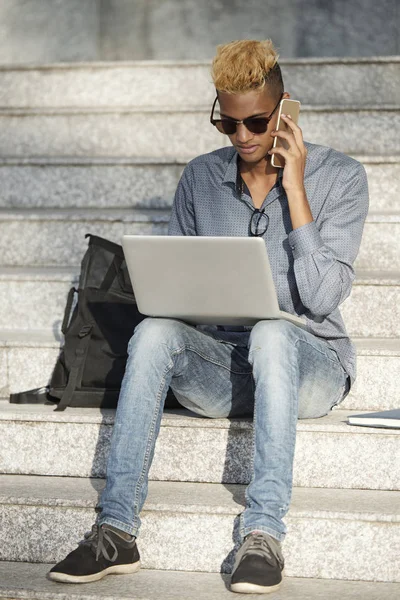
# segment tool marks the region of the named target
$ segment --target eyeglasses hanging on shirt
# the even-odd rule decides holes
[[[259,237],[263,236],[266,232],[268,228],[269,222],[269,216],[263,211],[265,210],[254,209],[252,216],[250,220],[249,229],[249,235],[253,237]]]
[[[252,215],[250,219],[249,228],[249,236],[254,237],[259,237],[263,236],[266,232],[268,228],[269,222],[269,216],[265,213],[265,209],[261,210],[257,208],[253,210]],[[244,182],[241,176],[239,180],[239,188],[241,199],[243,199],[244,187]],[[240,176],[239,173],[238,171],[238,176]]]

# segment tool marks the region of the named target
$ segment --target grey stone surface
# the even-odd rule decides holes
[[[36,266],[49,265],[78,265],[87,247],[86,233],[90,232],[121,244],[123,234],[141,234],[154,235],[167,233],[170,209],[156,211],[135,209],[103,210],[102,211],[90,210],[69,209],[52,211],[16,211],[8,214],[4,212],[0,215],[0,236],[2,240],[2,255],[0,262],[4,265]]]
[[[312,518],[313,514],[328,519],[358,520],[387,523],[400,523],[400,493],[393,491],[356,490],[335,489],[329,490],[319,488],[309,489],[294,486],[290,509],[293,517]],[[2,505],[29,506],[49,506],[63,508],[73,507],[94,508],[106,482],[101,479],[92,479],[11,475],[0,475],[1,489],[0,501]],[[149,481],[149,490],[144,509],[148,511],[168,512],[173,510],[188,514],[206,514],[212,511],[216,514],[235,515],[245,504],[245,486],[236,484],[224,484],[169,482]]]
[[[170,208],[178,181],[186,161],[182,159],[178,162],[146,161],[139,159],[87,159],[83,157],[79,159],[0,159],[0,207],[9,208],[36,208],[40,207],[119,208],[137,207],[156,208]],[[356,155],[355,158],[363,163],[367,171],[370,199],[370,210],[375,212],[394,211],[398,209],[398,198],[400,194],[400,162],[398,157],[365,157]]]
[[[376,212],[383,211],[398,210],[398,199],[400,196],[400,163],[395,162],[387,164],[383,161],[380,163],[368,163],[359,157],[363,163],[367,174],[370,199],[370,210]]]
[[[295,487],[289,512],[285,520],[289,533],[282,546],[286,563],[285,571],[288,576],[317,577],[393,582],[399,580],[398,564],[390,558],[397,555],[400,539],[400,495],[395,492],[380,492],[353,490],[310,490]],[[237,516],[244,507],[244,489],[240,486],[151,482],[149,486],[149,494],[142,514],[143,524],[138,540],[144,568],[189,571],[229,572],[237,539]],[[0,556],[5,560],[48,562],[58,560],[74,547],[78,537],[91,525],[100,487],[98,480],[81,480],[3,476],[1,480],[3,490],[0,505],[3,521],[3,534],[0,543]],[[199,545],[199,531],[207,533]],[[377,556],[374,561],[367,560],[371,553]],[[336,551],[340,542],[341,552]]]
[[[42,270],[42,278],[35,277],[35,273],[26,273],[24,278],[14,274],[0,280],[0,300],[2,307],[0,315],[0,327],[7,329],[28,329],[47,328],[58,334],[61,328],[68,291],[72,285],[73,278],[72,274],[66,277],[61,272],[50,279]]]
[[[27,333],[26,331],[5,329],[0,329],[0,348],[11,348],[15,349],[34,348],[37,350],[40,348],[58,348],[61,342],[62,338],[60,335],[56,335],[52,332],[45,330],[31,330]]]
[[[156,0],[149,11],[147,24],[137,42],[137,47],[147,41],[149,52],[146,56],[150,58],[195,58],[214,55],[216,45],[244,37],[252,39],[264,39],[272,36],[282,55],[287,56],[352,56],[364,56],[374,54],[398,54],[398,28],[395,22],[387,20],[397,18],[395,0],[385,0],[384,5],[385,15],[370,1],[362,3],[346,3],[341,0],[299,3],[292,0],[283,0],[278,9],[272,0],[251,0],[245,5],[239,2],[225,4],[215,0],[208,3],[198,3],[194,0],[179,2],[175,0]],[[127,35],[120,37],[120,32],[126,30],[129,14],[121,13],[114,8],[119,6],[115,0],[110,0],[118,25],[115,32],[119,42],[117,47],[122,53]],[[361,9],[364,16],[363,25],[356,25]],[[105,56],[112,59],[116,55],[112,53]],[[116,54],[119,58],[126,55]]]
[[[8,367],[9,389],[10,393],[18,391],[27,390],[47,385],[52,374],[59,352],[58,348],[25,348],[21,349],[17,348],[9,348],[7,352],[8,354]]]
[[[41,328],[59,332],[63,316],[67,294],[73,279],[73,270],[59,268],[37,268],[1,267],[0,272],[0,300],[2,308],[0,315],[0,328],[9,329],[37,329]],[[393,338],[400,337],[400,328],[399,275],[395,272],[372,272],[362,277],[363,271],[358,271],[350,297],[340,306],[347,328],[348,334],[352,337],[374,337]],[[109,235],[111,227],[109,225],[106,232],[99,228],[91,227],[90,231],[120,242],[120,236]],[[42,252],[42,248],[35,237],[32,244],[34,252]],[[79,236],[82,241],[81,257],[85,249],[83,236]],[[60,240],[55,240],[55,250]],[[132,232],[132,229],[127,227],[126,232]],[[372,313],[374,318],[369,318]]]
[[[79,207],[108,208],[113,207],[122,208],[135,207],[158,208],[170,208],[178,181],[184,165],[171,162],[167,164],[159,164],[134,162],[130,159],[106,163],[81,160],[73,164],[53,164],[46,159],[36,164],[0,164],[0,207]],[[391,175],[392,165],[390,165],[387,177],[395,183],[396,179]]]
[[[400,235],[400,213],[377,215],[370,214],[364,228],[362,240],[359,253],[354,266],[359,269],[400,270],[400,247],[399,243]]]
[[[389,577],[397,578],[398,568],[398,561],[394,557],[398,556],[398,541],[394,541],[392,548],[388,543],[394,528],[391,524],[385,524],[381,529],[377,523],[370,522],[360,530],[356,521],[346,521],[345,532],[334,531],[333,523],[325,520],[317,521],[313,519],[296,520],[291,527],[293,542],[287,555],[298,560],[296,570],[299,574],[303,569],[310,569],[313,574],[323,578],[334,578],[339,570],[343,579],[379,580],[387,568],[390,573]],[[391,562],[385,566],[381,560],[382,556],[378,559],[379,566],[372,564],[370,550],[373,546],[384,551],[388,550]],[[319,560],[308,559],[303,549],[308,545],[313,546],[319,556],[324,555],[325,559],[323,563]],[[360,567],[356,572],[351,562],[351,555],[357,555],[360,562]]]
[[[103,156],[122,157],[126,156],[158,158],[162,157],[193,156],[213,150],[227,143],[226,137],[217,132],[209,122],[208,111],[195,111],[182,113],[170,112],[162,112],[157,109],[150,111],[123,110],[107,112],[72,110],[55,112],[51,109],[46,113],[41,111],[31,112],[0,111],[0,156],[44,156]]]
[[[132,208],[120,209],[85,209],[69,208],[65,209],[6,210],[0,211],[0,238],[2,242],[0,265],[15,266],[62,266],[79,264],[87,244],[84,236],[88,231],[120,243],[124,234],[167,234],[171,208],[149,209]],[[400,228],[400,212],[376,214],[371,212],[367,217],[359,253],[355,262],[355,269],[400,270],[400,254],[399,250]]]
[[[357,362],[357,378],[351,392],[346,398],[341,407],[347,410],[355,410],[359,411],[370,410],[389,410],[398,408],[400,405],[400,358],[388,356],[362,356],[358,355]]]
[[[7,63],[35,62],[93,60],[98,57],[98,34],[99,28],[98,5],[97,0],[71,0],[64,2],[57,0],[2,0],[0,7],[0,37],[2,41],[0,49],[0,63]]]
[[[38,60],[43,62],[94,59],[112,60],[172,58],[177,59],[212,57],[218,44],[241,38],[264,39],[272,36],[282,56],[366,56],[399,53],[399,26],[396,0],[384,0],[378,5],[371,0],[347,2],[343,0],[296,2],[292,0],[281,0],[278,11],[273,0],[250,0],[245,4],[236,1],[229,4],[216,0],[198,3],[194,0],[134,0],[96,0],[86,1],[83,9],[78,11],[76,2],[65,3],[51,0],[29,0],[27,10],[25,0],[3,0],[1,13],[3,46],[0,61],[20,63]],[[82,23],[78,18],[82,12]]]
[[[302,104],[313,105],[319,105],[328,104],[344,106],[366,106],[378,103],[381,107],[397,101],[399,95],[397,71],[399,67],[399,59],[395,57],[393,62],[387,57],[380,57],[376,63],[373,59],[343,59],[339,61],[334,60],[320,59],[289,61],[280,61],[285,90],[289,92],[292,98],[300,100]]]
[[[32,332],[28,335],[20,332],[0,330],[0,397],[7,398],[11,392],[26,390],[32,388],[40,387],[47,382],[54,367],[56,357],[59,351],[60,339],[56,339],[45,332]]]
[[[356,56],[363,56],[368,55],[368,46],[387,44],[393,48],[397,47],[396,54],[398,53],[398,35],[396,25],[388,23],[387,38],[383,32],[383,23],[384,17],[381,11],[385,11],[388,19],[398,20],[398,5],[390,0],[379,5],[373,2],[369,3],[357,1],[348,3],[343,0],[334,0],[332,3],[313,1],[299,5],[306,7],[307,21],[303,23],[302,33],[297,40],[305,55],[314,55],[321,51],[326,55],[334,56],[339,51],[339,47],[346,48],[345,55]],[[384,54],[382,45],[379,54]],[[358,18],[362,12],[364,19]],[[375,27],[370,29],[373,22]],[[386,42],[382,41],[386,37]]]
[[[61,341],[61,336],[57,339],[46,332],[34,331],[21,335],[21,332],[0,330],[0,397],[7,398],[10,393],[41,387],[48,383],[58,355]]]
[[[210,109],[215,96],[215,91],[211,77],[211,63],[173,63],[139,62],[137,63],[108,63],[69,65],[56,65],[33,68],[0,68],[0,98],[2,107],[18,108],[73,107],[77,108],[122,107],[157,107],[164,110],[166,106],[185,109],[210,104]],[[399,66],[396,62],[385,62],[373,64],[378,73],[385,72],[390,73]]]
[[[346,324],[349,335],[355,337],[395,337],[399,336],[400,330],[398,325],[400,322],[399,306],[397,298],[398,290],[398,285],[387,285],[382,281],[374,283],[372,282],[366,285],[361,281],[354,285],[350,296],[345,300],[341,306],[341,313]]]
[[[0,67],[0,106],[9,108],[100,107],[158,107],[164,110],[165,106],[185,108],[211,105],[215,95],[211,74],[211,62],[157,62],[143,61],[128,63],[104,63],[31,66],[27,67]],[[376,57],[368,59],[324,59],[280,60],[285,89],[296,99],[307,105],[317,105],[330,104],[342,106],[365,106],[378,104],[383,107],[397,102],[400,94],[400,61],[398,57]]]
[[[164,600],[227,600],[233,597],[228,588],[230,578],[229,574],[146,570],[142,569],[139,573],[116,578],[107,578],[93,584],[85,584],[83,592],[81,586],[74,585],[62,586],[48,580],[45,576],[51,565],[2,562],[0,566],[0,598],[36,600],[82,600],[98,598],[108,600],[160,600],[160,589]],[[344,600],[383,600],[397,600],[400,592],[400,585],[395,583],[371,582],[285,577],[281,589],[273,594],[273,598],[279,600],[319,600],[326,597]]]
[[[228,144],[229,140],[215,130],[209,122],[209,107],[197,110],[193,109],[177,111],[154,109],[113,109],[109,111],[101,109],[48,109],[44,110],[4,109],[0,111],[0,156],[47,156],[146,157],[193,157]],[[300,123],[306,141],[329,146],[349,154],[377,155],[392,155],[400,152],[400,144],[397,132],[399,126],[400,112],[397,108],[389,109],[369,108],[349,110],[326,106],[320,108],[303,106]]]
[[[399,490],[400,474],[399,453],[400,431],[349,426],[346,421],[350,411],[336,409],[324,418],[298,421],[294,469],[294,485],[315,487]],[[112,427],[113,411],[102,411],[106,420],[103,424],[79,419],[74,421],[69,417],[75,415],[73,409],[68,409],[61,421],[52,406],[43,406],[39,409],[13,406],[0,411],[0,431],[2,442],[0,450],[0,473],[76,476],[80,477],[104,476]],[[164,413],[150,475],[151,479],[165,481],[181,481],[249,483],[251,470],[252,420],[201,419],[183,410],[176,414]],[[92,410],[92,418],[100,416],[98,411]]]
[[[6,397],[10,392],[10,382],[8,370],[8,352],[7,348],[0,347],[0,397]]]

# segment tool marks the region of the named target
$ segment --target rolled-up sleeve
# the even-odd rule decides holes
[[[297,286],[302,303],[315,316],[328,316],[349,296],[355,275],[353,265],[360,247],[363,229],[369,206],[368,185],[365,169],[361,163],[354,162],[351,169],[346,170],[337,181],[327,199],[321,217],[313,221],[290,232],[288,237],[294,260],[294,270]]]
[[[173,203],[172,211],[169,223],[168,231],[168,235],[180,235],[193,236],[197,235],[196,229],[195,216],[193,205],[193,178],[190,164],[185,167],[177,187]]]

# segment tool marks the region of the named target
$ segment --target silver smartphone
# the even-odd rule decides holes
[[[281,114],[290,115],[294,123],[298,124],[300,108],[300,101],[285,98],[281,102],[279,108],[277,126],[276,130],[291,131],[289,127],[281,118]],[[272,166],[277,167],[285,167],[285,159],[281,156],[273,153],[271,161]],[[274,138],[273,148],[282,147],[288,150],[288,145],[285,139],[277,137]]]

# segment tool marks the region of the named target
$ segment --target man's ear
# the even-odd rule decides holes
[[[290,97],[290,93],[286,92],[284,92],[283,96],[283,100],[285,98],[289,99]]]

